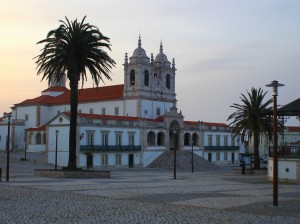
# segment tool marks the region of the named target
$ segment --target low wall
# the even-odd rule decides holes
[[[250,168],[246,168],[245,170],[245,174],[249,174],[252,175],[250,174],[263,175],[267,175],[267,169],[254,170],[254,169],[251,170]],[[242,168],[235,168],[231,170],[233,171],[232,172],[235,174],[242,174]]]
[[[35,169],[35,176],[43,177],[62,178],[110,178],[111,176],[111,172],[109,171],[90,171],[84,170],[74,171],[56,170],[49,170]]]
[[[300,159],[282,158],[278,158],[278,180],[279,182],[288,183],[300,183]],[[268,159],[268,180],[272,181],[273,179],[273,159],[274,158],[270,157]]]

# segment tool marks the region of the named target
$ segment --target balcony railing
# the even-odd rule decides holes
[[[110,145],[106,146],[100,145],[81,145],[80,147],[80,151],[83,152],[116,152],[133,151],[141,151],[141,146],[131,145],[120,145],[122,146],[114,145]]]
[[[296,158],[300,159],[300,146],[282,146],[278,147],[278,158]],[[273,157],[273,149],[272,145],[269,149],[269,156],[272,157]]]
[[[239,150],[239,146],[204,146],[204,150],[211,151],[237,151]]]

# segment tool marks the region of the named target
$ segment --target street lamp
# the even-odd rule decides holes
[[[192,174],[194,170],[194,153],[193,149],[194,143],[194,135],[192,135]]]
[[[58,144],[58,135],[59,131],[57,129],[56,132],[56,141],[55,156],[55,170],[57,170],[57,162],[58,150],[58,146],[57,148]]]
[[[265,86],[270,87],[274,88],[273,89],[273,134],[273,206],[278,206],[278,164],[277,145],[277,103],[278,87],[284,86],[283,84],[277,83],[279,82],[275,80]]]
[[[174,140],[174,179],[176,179],[176,153],[177,147],[178,135],[177,131],[178,133],[178,129],[174,128],[171,129],[171,130],[173,134]]]
[[[10,163],[9,159],[10,149],[9,150],[10,146],[10,125],[11,113],[6,113],[4,112],[3,116],[8,118],[8,130],[6,142],[6,149],[7,157],[7,161],[6,166],[7,164],[6,171],[6,180],[8,183],[9,179],[9,161]]]
[[[25,129],[24,137],[25,147],[24,152],[25,150],[24,155],[25,153],[24,158],[25,156],[25,162],[27,159],[27,154],[26,156],[27,146],[27,132]]]

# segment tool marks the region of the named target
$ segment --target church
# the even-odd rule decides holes
[[[152,53],[149,58],[142,46],[141,38],[139,37],[137,47],[129,57],[125,52],[124,65],[124,84],[92,88],[79,89],[78,98],[77,143],[76,151],[77,155],[77,166],[82,167],[146,167],[166,151],[190,151],[207,160],[218,163],[237,163],[240,146],[239,138],[231,136],[230,127],[223,123],[215,123],[199,121],[186,121],[181,111],[178,111],[175,87],[176,79],[175,59],[169,61],[163,50],[163,43],[160,43],[159,52],[155,57]],[[56,161],[59,166],[66,166],[68,162],[69,126],[70,118],[69,107],[70,92],[64,79],[59,82],[52,81],[48,89],[42,91],[40,96],[32,99],[28,99],[14,105],[10,114],[11,120],[11,135],[10,146],[12,150],[24,149],[30,152],[45,152],[48,156],[48,162],[53,165]],[[5,138],[7,130],[7,116],[0,119],[0,150],[5,150]]]

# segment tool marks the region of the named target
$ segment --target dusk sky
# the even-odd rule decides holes
[[[47,81],[40,82],[42,76],[37,76],[37,72],[34,57],[38,55],[43,45],[36,45],[37,42],[45,38],[48,31],[56,28],[60,25],[59,20],[63,20],[66,15],[70,20],[81,19],[86,15],[86,22],[98,27],[103,34],[111,38],[112,51],[108,53],[116,61],[117,65],[112,71],[112,82],[106,80],[105,85],[123,84],[123,66],[124,58],[126,51],[130,57],[137,46],[139,33],[141,35],[142,45],[149,58],[152,53],[156,55],[159,51],[160,40],[162,40],[165,53],[170,62],[174,57],[177,69],[176,76],[177,107],[181,111],[187,120],[228,123],[227,118],[234,110],[229,106],[235,103],[240,103],[240,95],[253,87],[262,88],[267,92],[267,99],[272,97],[272,90],[265,86],[275,79],[286,86],[279,88],[278,104],[283,105],[299,98],[300,64],[300,0],[190,0],[186,1],[176,0],[133,0],[123,1],[111,0],[107,1],[93,0],[54,0],[50,1],[30,0],[23,1],[11,0],[0,0],[0,113],[9,112],[11,106],[24,100],[39,96],[42,90],[47,89]],[[288,125],[300,125],[296,119],[290,119]],[[88,81],[83,87],[92,87],[92,82]]]

